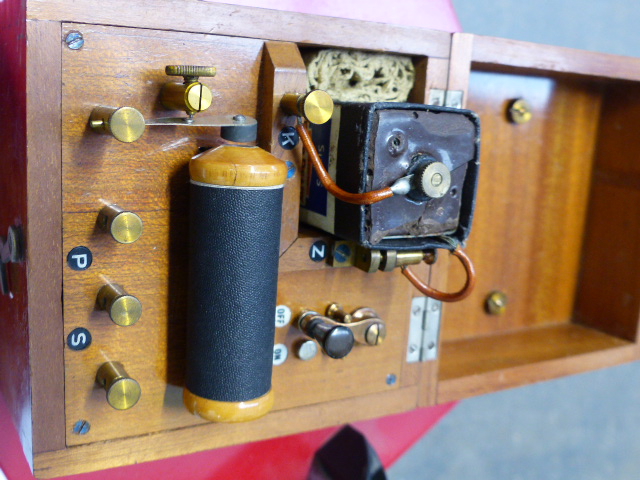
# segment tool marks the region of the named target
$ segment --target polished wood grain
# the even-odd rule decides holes
[[[625,85],[613,85],[606,88],[598,137],[598,144],[587,225],[581,275],[576,304],[576,321],[608,333],[634,342],[638,340],[638,322],[640,315],[640,231],[637,226],[640,215],[640,166],[637,161],[640,150],[637,134],[640,123],[640,90],[637,86]]]
[[[27,124],[32,127],[27,130],[28,153],[27,176],[27,193],[28,211],[27,240],[33,248],[29,248],[27,273],[28,277],[29,319],[31,362],[30,371],[32,386],[33,441],[35,452],[42,452],[65,447],[64,404],[64,365],[62,348],[50,348],[64,343],[62,322],[62,270],[61,151],[61,52],[59,43],[61,32],[60,24],[52,22],[28,22],[27,33],[29,39],[27,84],[30,88],[27,98]]]
[[[296,44],[284,42],[266,42],[264,46],[260,80],[258,144],[285,162],[295,171],[286,183],[283,197],[282,228],[281,232],[280,249],[281,253],[285,252],[297,238],[298,234],[302,156],[302,144],[290,150],[283,149],[278,140],[280,132],[285,126],[293,126],[296,120],[290,116],[284,114],[280,107],[280,101],[285,93],[305,93],[308,87],[306,68]]]
[[[168,31],[178,31],[246,37],[295,42],[301,44],[331,46],[448,58],[450,46],[450,34],[446,32],[403,26],[248,7],[196,0],[142,0],[134,1],[116,0],[106,3],[95,2],[91,0],[29,0],[27,17],[37,19],[135,27]]]
[[[432,58],[432,57],[420,59],[415,65],[416,73],[416,81],[409,100],[418,103],[428,103],[432,89],[448,90],[450,63],[448,59]],[[402,381],[404,385],[412,385],[417,382],[419,387],[418,406],[426,406],[435,405],[437,398],[437,387],[438,359],[427,362],[420,362],[404,365]],[[421,278],[426,279],[432,287],[443,290],[447,288],[448,266],[449,259],[447,255],[440,255],[438,262],[431,267],[424,264],[412,267],[413,271]],[[424,296],[417,289],[410,287],[412,297]],[[408,348],[408,341],[405,346]],[[407,354],[405,349],[405,359]]]
[[[120,439],[116,441],[99,442],[36,455],[35,461],[35,472],[38,478],[51,478],[57,476],[85,472],[88,467],[92,469],[103,469],[143,462],[258,440],[265,439],[357,421],[379,417],[379,408],[383,404],[388,414],[399,413],[415,407],[416,387],[409,387],[321,404],[274,412],[254,422],[241,424],[215,424],[207,423],[188,429],[170,430],[138,437]]]
[[[515,330],[523,327],[571,321],[580,263],[582,242],[601,99],[599,85],[568,79],[473,71],[470,82],[468,107],[479,114],[482,122],[481,167],[474,226],[466,250],[475,263],[478,279],[475,290],[467,300],[448,306],[443,332],[443,339],[450,340]],[[510,100],[523,97],[532,105],[533,119],[527,124],[517,125],[507,121],[506,112]],[[487,315],[483,307],[486,296],[493,290],[503,291],[508,296],[509,304],[504,314],[499,316]],[[457,262],[452,262],[449,290],[463,283],[464,272]]]
[[[29,5],[29,161],[28,165],[29,235],[41,240],[30,254],[29,312],[29,332],[24,321],[13,331],[24,349],[30,333],[33,408],[36,473],[43,478],[146,461],[374,417],[639,359],[636,342],[640,291],[636,220],[640,212],[640,170],[633,154],[640,109],[638,87],[602,80],[609,78],[640,80],[640,61],[504,40],[248,8],[191,0],[171,0],[107,3],[30,0]],[[309,260],[309,249],[316,239],[333,240],[309,228],[297,232],[297,177],[288,187],[277,302],[291,306],[296,314],[306,308],[322,311],[333,300],[351,308],[373,306],[388,325],[388,339],[379,347],[357,346],[344,361],[319,356],[306,363],[295,357],[295,343],[303,337],[294,324],[277,329],[276,341],[289,347],[289,360],[274,369],[275,410],[261,420],[239,425],[213,425],[190,415],[182,405],[188,193],[187,161],[201,149],[221,144],[218,130],[181,127],[150,127],[140,141],[127,145],[89,131],[86,122],[94,105],[137,107],[147,118],[168,115],[157,102],[166,64],[210,64],[219,68],[217,77],[203,80],[215,94],[209,114],[246,114],[261,120],[260,145],[297,163],[300,150],[285,153],[274,143],[276,131],[289,120],[278,116],[278,96],[305,88],[299,48],[321,45],[413,54],[417,81],[410,101],[426,102],[431,88],[466,90],[467,107],[479,111],[483,124],[482,168],[478,208],[468,251],[478,267],[479,281],[475,294],[463,303],[445,306],[439,361],[406,365],[409,306],[416,292],[398,272],[371,274]],[[122,412],[110,408],[93,376],[105,360],[120,361],[142,387],[143,397],[135,408]],[[118,283],[143,302],[143,318],[132,327],[117,327],[94,303],[99,288],[107,281]],[[140,214],[145,226],[141,239],[130,245],[118,244],[95,226],[99,209],[110,202]],[[420,265],[415,270],[439,289],[456,290],[463,281],[457,264],[443,251],[435,267]],[[510,125],[505,116],[507,102],[521,96],[534,105],[534,119],[527,125]],[[91,329],[95,343],[86,351],[61,350],[66,335],[78,325]],[[95,264],[83,273],[66,267],[65,254],[76,245],[91,247]],[[493,289],[505,290],[511,300],[505,315],[497,318],[484,314],[483,298]],[[86,45],[79,51],[68,50],[59,40],[69,29],[82,31]],[[15,395],[14,409],[27,406],[31,393],[26,386]],[[92,423],[86,436],[73,435],[72,426],[80,419]],[[60,322],[61,276],[64,281],[64,323]],[[389,373],[399,377],[395,385],[385,382]],[[58,85],[36,92],[37,85]],[[64,351],[64,383],[61,378]]]
[[[154,33],[115,28],[64,25],[84,32],[87,51],[64,51],[63,76],[63,115],[66,125],[63,135],[64,253],[77,245],[89,246],[95,258],[92,267],[83,273],[64,268],[65,335],[78,326],[90,328],[95,344],[83,352],[66,351],[66,432],[80,419],[88,420],[92,426],[87,436],[67,435],[67,444],[77,445],[192,426],[203,422],[185,410],[181,398],[184,346],[186,225],[185,220],[187,189],[183,171],[193,149],[211,138],[204,129],[192,139],[179,128],[155,129],[151,126],[140,141],[127,146],[85,130],[91,103],[120,106],[121,97],[147,115],[161,114],[142,101],[139,90],[159,89],[164,79],[157,62],[171,57],[170,63],[208,64],[207,58],[219,69],[211,88],[219,96],[215,108],[223,112],[233,106],[239,113],[254,114],[260,43],[253,40],[208,38],[198,35],[177,34],[159,39]],[[389,335],[380,347],[357,346],[347,359],[336,361],[322,355],[306,363],[294,357],[294,344],[304,336],[295,326],[278,329],[276,341],[289,347],[290,357],[285,365],[274,369],[275,410],[326,402],[400,388],[410,305],[410,286],[399,272],[368,274],[354,268],[334,269],[308,258],[313,235],[302,236],[283,255],[278,302],[291,306],[297,314],[304,308],[322,311],[334,300],[351,309],[366,305],[375,308],[388,325]],[[104,401],[105,392],[93,382],[98,367],[107,360],[122,362],[130,375],[140,383],[143,393],[138,405],[127,411],[115,411]],[[275,86],[261,92],[273,106],[284,92],[301,88],[301,61],[296,47],[289,44],[271,44],[265,53],[274,65],[263,67],[262,75],[271,77]],[[139,214],[145,224],[142,237],[131,245],[121,245],[95,227],[98,210],[104,201],[116,203]],[[144,307],[141,321],[130,327],[118,327],[95,304],[97,292],[105,282],[117,283],[139,299]],[[83,66],[98,60],[102,60],[93,77],[82,85],[72,81]],[[390,387],[386,382],[387,375],[395,374],[399,381]],[[278,125],[273,121],[269,147],[273,149],[273,137]],[[298,196],[286,198],[297,212]],[[127,54],[126,64],[114,52],[140,52]],[[143,52],[163,52],[156,58]],[[205,49],[208,57],[195,58]],[[388,413],[382,405],[379,413]]]
[[[387,336],[383,343],[375,347],[357,344],[345,359],[336,360],[320,354],[310,361],[301,361],[294,356],[295,344],[306,337],[293,323],[290,327],[276,329],[276,342],[287,346],[290,358],[281,366],[274,367],[273,388],[276,395],[275,410],[309,404],[322,404],[329,401],[399,388],[402,382],[411,299],[409,285],[399,272],[386,272],[366,273],[354,268],[329,268],[321,270],[281,273],[278,284],[278,304],[289,306],[293,310],[294,320],[305,310],[312,310],[323,314],[332,302],[339,303],[349,312],[361,307],[372,307],[387,326]],[[392,385],[385,383],[389,374],[395,375],[398,381]],[[381,404],[380,410],[387,410]],[[312,263],[306,254],[307,262]]]
[[[448,90],[463,91],[463,108],[467,108],[468,97],[469,79],[471,72],[471,63],[473,52],[473,44],[475,35],[464,33],[454,33],[452,36],[452,41],[448,77]]]
[[[81,325],[93,333],[93,346],[81,352],[65,350],[65,392],[67,444],[72,445],[181,427],[202,422],[185,411],[181,400],[184,348],[184,320],[186,315],[188,176],[187,163],[200,147],[211,147],[219,143],[218,128],[149,127],[141,139],[133,144],[123,144],[108,136],[98,135],[88,129],[87,122],[92,108],[97,105],[136,107],[147,118],[185,114],[165,111],[157,102],[161,86],[170,79],[163,73],[166,64],[214,65],[219,70],[215,78],[202,80],[214,91],[214,104],[205,114],[242,114],[256,117],[258,86],[263,42],[255,40],[177,33],[65,24],[63,30],[79,30],[84,34],[85,46],[80,50],[63,49],[62,80],[63,258],[74,246],[83,245],[93,250],[94,263],[88,271],[76,271],[64,266],[64,334]],[[122,362],[129,373],[140,382],[144,394],[135,408],[125,412],[115,411],[105,402],[104,393],[94,382],[98,366],[107,359]],[[115,282],[142,301],[143,318],[132,327],[118,327],[94,305],[98,289],[107,281]],[[120,245],[96,226],[97,214],[104,204],[115,203],[138,214],[144,223],[143,235],[136,243]],[[88,435],[80,436],[71,434],[72,426],[80,419],[90,420],[92,427]]]
[[[553,72],[559,72],[574,75],[581,75],[613,79],[640,80],[640,59],[601,53],[585,51],[562,47],[543,45],[515,40],[475,35],[472,59],[475,63],[500,69],[507,69],[512,71],[516,68],[527,69],[540,73]]]
[[[485,336],[477,338],[448,341],[443,343],[440,365],[440,379],[437,402],[442,403],[572,374],[580,373],[635,360],[638,354],[637,346],[624,340],[578,325],[568,323],[543,327],[523,329],[519,331]]]

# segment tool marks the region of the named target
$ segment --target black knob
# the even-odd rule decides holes
[[[340,325],[335,325],[331,320],[326,318],[315,312],[306,312],[300,319],[299,324],[304,333],[318,341],[327,355],[332,358],[339,359],[348,355],[354,346],[355,341],[353,333],[348,327]]]

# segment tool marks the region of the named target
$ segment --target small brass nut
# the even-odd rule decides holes
[[[514,123],[518,124],[522,124],[527,123],[532,119],[533,114],[531,105],[524,99],[520,98],[512,101],[509,106],[508,111],[509,120]]]
[[[485,308],[488,314],[495,315],[501,315],[505,313],[508,301],[506,294],[500,291],[493,291],[486,297],[485,304]]]

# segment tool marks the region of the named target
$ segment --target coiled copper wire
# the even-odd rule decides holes
[[[475,269],[472,262],[465,252],[458,245],[451,253],[459,259],[465,270],[467,277],[464,285],[461,290],[451,293],[442,292],[427,285],[410,270],[408,266],[401,267],[403,275],[422,293],[427,296],[445,302],[454,302],[462,300],[468,297],[474,288],[476,280],[476,276]]]
[[[339,187],[337,185],[326,170],[308,130],[302,123],[298,123],[296,128],[309,155],[309,159],[321,182],[328,192],[340,200],[349,203],[359,205],[368,205],[379,202],[394,195],[390,186],[379,190],[363,193],[356,194],[347,192]]]

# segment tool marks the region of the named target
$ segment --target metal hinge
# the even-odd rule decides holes
[[[442,106],[459,109],[463,108],[464,92],[461,90],[453,90],[431,89],[430,91],[428,105]]]
[[[414,297],[412,300],[410,320],[409,336],[409,340],[407,352],[407,363],[413,363],[434,360],[438,358],[438,350],[442,308],[442,302],[428,297]]]

